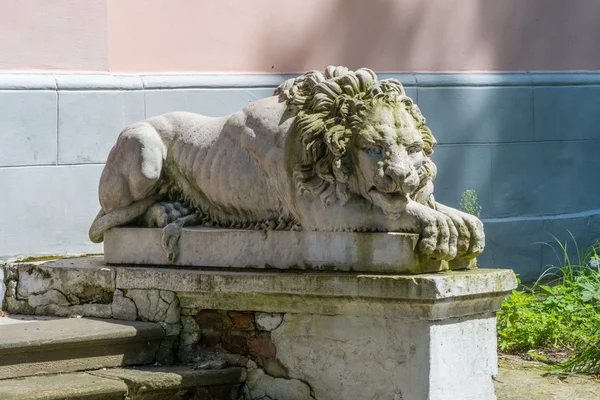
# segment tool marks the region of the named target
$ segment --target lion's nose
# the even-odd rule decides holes
[[[391,164],[393,165],[388,165],[385,170],[385,174],[394,180],[404,180],[410,173],[410,168],[404,165],[400,164]]]

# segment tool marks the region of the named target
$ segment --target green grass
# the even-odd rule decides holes
[[[511,353],[534,352],[540,348],[550,352],[568,350],[572,355],[570,359],[557,365],[556,370],[563,373],[578,372],[600,375],[600,240],[587,250],[577,249],[574,256],[570,257],[566,244],[562,244],[555,238],[555,249],[559,261],[556,265],[548,266],[540,278],[532,287],[514,291],[503,303],[502,309],[498,314],[498,343],[501,351]]]
[[[470,189],[465,191],[462,195],[460,202],[460,206],[462,210],[466,212],[479,218],[481,214],[482,208],[478,201],[478,196],[475,190]]]

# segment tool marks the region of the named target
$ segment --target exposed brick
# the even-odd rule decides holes
[[[251,352],[256,355],[262,358],[274,358],[276,355],[276,347],[269,338],[265,337],[253,337],[248,340],[248,346]]]
[[[221,344],[224,349],[229,352],[246,356],[249,352],[247,340],[246,336],[242,333],[233,331],[223,335]]]
[[[229,311],[227,314],[232,323],[234,328],[239,329],[248,330],[253,328],[253,322],[254,316],[252,312],[247,312]]]
[[[199,343],[201,347],[214,347],[220,343],[221,343],[221,335],[219,332],[212,330],[203,330],[201,334],[201,337]]]
[[[223,320],[221,315],[218,311],[214,310],[202,310],[197,313],[196,319],[198,326],[203,329],[214,329],[218,331],[223,330]]]

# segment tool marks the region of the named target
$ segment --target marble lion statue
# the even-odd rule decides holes
[[[125,128],[110,152],[99,183],[99,196],[101,210],[89,230],[92,242],[101,242],[106,229],[124,225],[163,227],[163,246],[172,261],[177,255],[176,244],[182,227],[193,225],[254,229],[380,232],[389,231],[419,233],[418,251],[436,260],[477,257],[484,249],[483,225],[476,217],[435,202],[433,183],[437,170],[430,157],[436,142],[417,105],[407,96],[400,82],[394,79],[378,80],[374,72],[365,68],[353,72],[343,67],[328,67],[324,74],[314,71],[286,81],[276,89],[273,96],[254,102],[232,115],[216,118],[183,112],[170,113],[148,119]]]

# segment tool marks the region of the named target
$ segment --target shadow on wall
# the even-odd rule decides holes
[[[268,35],[263,38],[265,59],[281,53],[287,54],[284,64],[272,66],[279,71],[323,69],[318,60],[323,59],[323,47],[331,49],[331,43],[337,44],[328,56],[329,63],[355,69],[365,66],[378,71],[386,70],[380,66],[399,65],[392,71],[399,72],[406,65],[412,65],[415,71],[459,69],[464,65],[479,65],[497,71],[521,70],[520,82],[507,84],[502,77],[484,85],[464,83],[425,87],[418,82],[417,101],[439,143],[434,158],[440,171],[436,183],[436,198],[443,203],[458,207],[461,194],[468,189],[477,190],[483,209],[482,218],[487,219],[488,250],[481,259],[482,266],[517,269],[525,281],[535,279],[546,264],[557,262],[553,250],[540,242],[552,242],[555,234],[563,242],[570,239],[571,231],[581,248],[600,236],[600,229],[596,227],[600,205],[600,188],[589,183],[595,180],[594,171],[600,170],[600,158],[593,153],[600,143],[600,133],[596,128],[600,122],[596,109],[585,104],[599,104],[600,86],[580,88],[566,85],[552,87],[532,86],[529,71],[543,70],[559,64],[565,69],[600,69],[587,54],[595,48],[595,39],[600,33],[600,25],[581,22],[600,20],[600,9],[595,1],[533,0],[527,2],[465,1],[412,2],[340,0],[324,3],[321,13],[308,23],[313,27],[302,40],[293,40],[297,45],[285,48],[285,42]],[[435,27],[435,32],[421,30],[420,26]],[[589,32],[589,26],[596,26],[596,32]],[[432,42],[432,38],[444,39]]]
[[[493,71],[580,70],[599,70],[600,66],[592,55],[596,53],[596,39],[600,33],[600,24],[595,23],[600,17],[600,8],[595,0],[530,0],[526,2],[518,0],[497,1],[493,0],[453,0],[411,1],[375,0],[367,2],[359,0],[320,1],[320,12],[313,14],[299,13],[300,17],[310,15],[311,21],[305,21],[312,29],[298,32],[275,21],[262,39],[263,53],[258,56],[267,63],[275,58],[283,61],[271,66],[273,70],[279,72],[301,71],[324,68],[320,60],[327,59],[329,64],[344,65],[353,69],[365,66],[378,71],[451,71],[470,70]]]

